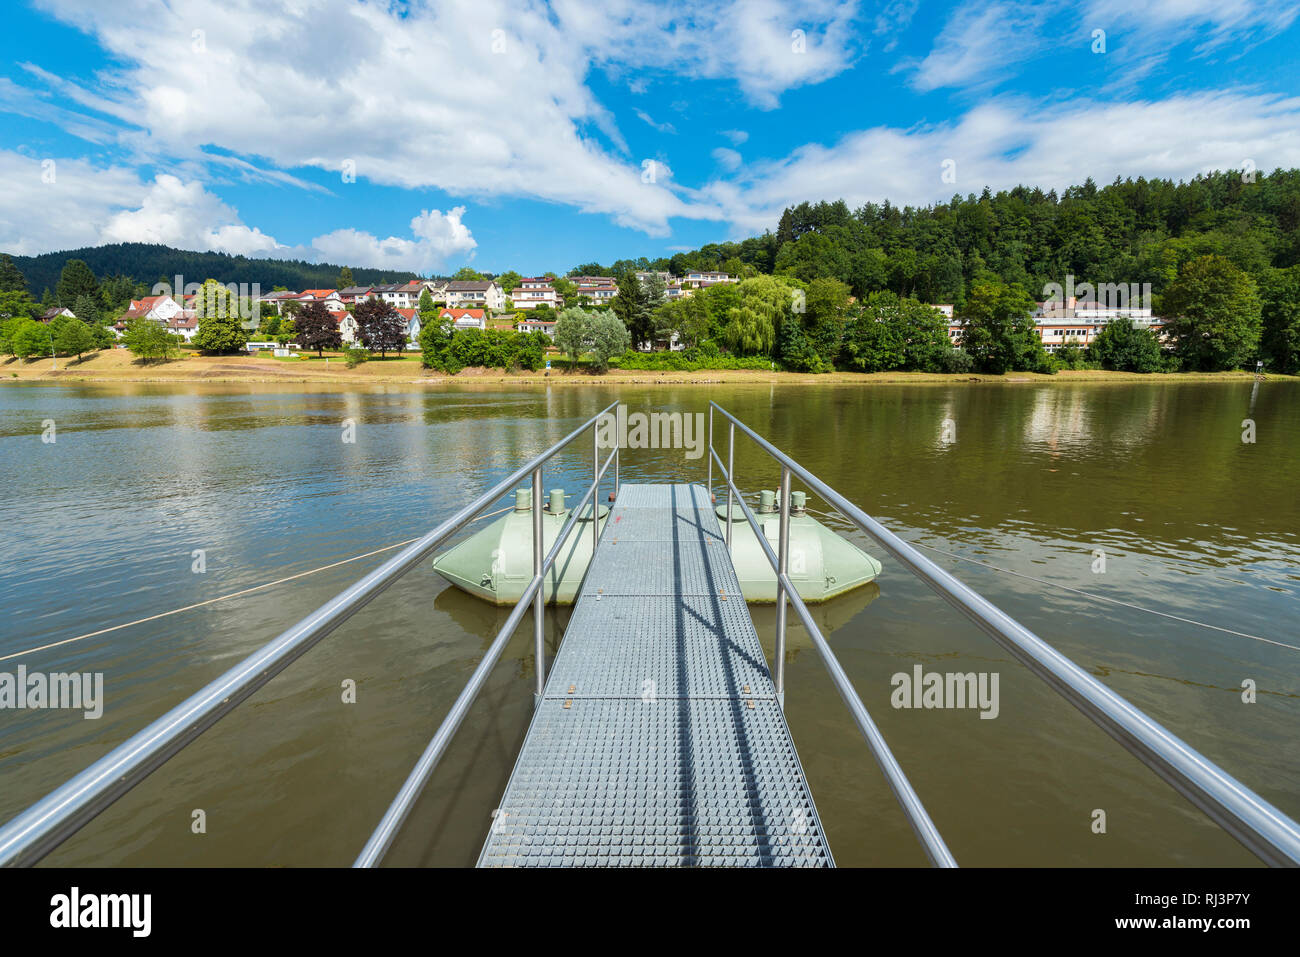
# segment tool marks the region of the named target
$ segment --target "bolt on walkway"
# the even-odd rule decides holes
[[[820,822],[707,489],[696,485],[623,485],[618,492],[524,743],[479,860],[479,866],[834,866]]]

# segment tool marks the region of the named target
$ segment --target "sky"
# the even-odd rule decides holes
[[[0,69],[0,251],[25,255],[113,242],[156,242],[184,248],[443,274],[462,267],[529,274],[624,258],[657,257],[773,230],[785,205],[822,199],[919,205],[1024,183],[1048,188],[1141,175],[1185,179],[1210,170],[1300,168],[1299,0],[1087,0],[1081,3],[762,0],[705,3],[454,0],[433,3],[366,0],[3,0]]]

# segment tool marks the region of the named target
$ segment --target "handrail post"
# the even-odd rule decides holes
[[[736,487],[734,472],[734,453],[735,427],[733,422],[729,428],[729,448],[727,472],[728,484],[725,543],[730,552],[732,544],[732,531],[733,487]]]
[[[544,620],[545,600],[545,582],[538,588],[534,601],[534,638],[536,681],[535,700],[540,703],[544,690],[545,674]],[[543,496],[541,467],[539,465],[533,472],[532,483],[533,577],[542,575],[543,553],[543,525],[542,506]]]
[[[617,443],[614,452],[614,468],[613,491],[614,499],[616,502],[620,484],[619,468],[620,464],[620,454],[621,448]]]
[[[714,445],[713,436],[714,432],[713,425],[713,407],[710,403],[709,412],[709,447],[710,455],[708,456],[707,487],[710,494],[710,501],[714,501],[713,492],[713,458],[712,453],[714,449]]]
[[[777,592],[775,655],[774,659],[774,681],[778,698],[784,705],[784,665],[787,612],[787,601],[784,581],[788,571],[790,498],[791,476],[789,468],[783,465],[780,486]]]
[[[599,448],[599,425],[593,427],[593,475],[592,516],[592,532],[593,560],[598,542],[599,534],[598,512],[599,508],[599,487],[600,471]]]

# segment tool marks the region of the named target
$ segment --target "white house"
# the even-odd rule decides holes
[[[470,329],[486,330],[486,317],[483,309],[467,308],[445,308],[440,311],[439,316],[442,320],[451,320],[455,330]]]
[[[272,292],[262,296],[258,299],[258,303],[269,303],[273,305],[278,313],[282,313],[284,302],[290,300],[296,300],[300,293],[284,290],[280,291]]]
[[[607,277],[599,277],[580,276],[571,277],[571,281],[575,284],[578,296],[586,296],[598,305],[608,305],[618,293],[618,287],[614,280]]]
[[[419,335],[421,328],[418,309],[397,309],[398,313],[406,320],[407,341],[406,349],[419,349]]]
[[[338,314],[338,325],[341,338],[345,346],[355,346],[359,340],[358,337],[358,326],[357,322],[352,314],[345,312]]]
[[[531,277],[521,281],[511,294],[511,300],[516,309],[531,309],[543,304],[557,310],[563,306],[563,300],[553,286],[552,281],[546,277]]]
[[[338,291],[333,289],[308,289],[293,297],[304,306],[314,302],[320,302],[329,312],[338,313],[346,311],[346,305]]]
[[[690,271],[681,281],[681,285],[685,288],[701,288],[721,283],[739,283],[739,277],[734,277],[724,272],[702,271]]]
[[[452,309],[462,308],[485,307],[495,312],[504,311],[505,297],[502,288],[493,280],[485,281],[452,281],[448,283],[446,291],[446,306]]]
[[[168,332],[181,336],[186,343],[191,342],[198,330],[198,321],[196,311],[192,309],[186,309],[178,312],[165,322]]]
[[[539,331],[553,337],[556,323],[554,320],[526,319],[522,319],[516,325],[516,330],[520,332],[527,333]]]
[[[127,320],[140,316],[162,322],[166,322],[182,311],[182,306],[169,295],[158,295],[144,298],[140,300],[132,300],[127,312],[122,318]]]

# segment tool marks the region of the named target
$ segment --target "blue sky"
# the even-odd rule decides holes
[[[819,198],[921,204],[1018,183],[1055,187],[1124,175],[1187,178],[1210,169],[1300,167],[1300,104],[1295,57],[1300,1],[1195,0],[929,3],[750,0],[742,3],[417,2],[210,0],[37,0],[7,4],[0,78],[0,250],[28,254],[115,241],[152,241],[188,248],[443,273],[463,266],[528,273],[643,255],[653,257],[772,229],[784,205]]]

